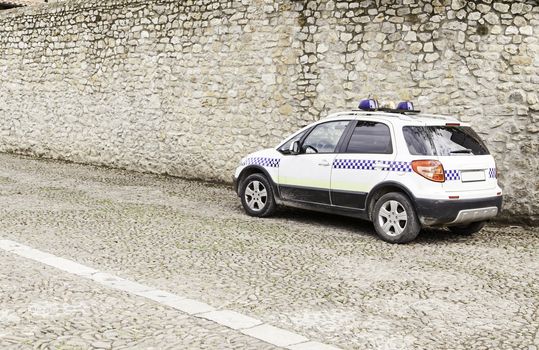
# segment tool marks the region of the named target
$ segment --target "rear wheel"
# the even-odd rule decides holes
[[[265,176],[261,174],[253,174],[249,176],[241,183],[240,194],[242,204],[247,214],[251,216],[262,217],[266,217],[272,215],[275,211],[276,206],[271,186]]]
[[[486,225],[486,221],[481,221],[477,222],[474,222],[466,225],[452,226],[448,227],[451,232],[462,235],[466,235],[468,236],[478,232]]]
[[[419,233],[421,228],[413,207],[409,199],[401,193],[394,192],[383,195],[374,205],[373,218],[374,227],[378,235],[384,240],[391,243],[406,243],[415,239]]]

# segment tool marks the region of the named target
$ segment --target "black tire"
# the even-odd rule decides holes
[[[469,224],[456,226],[452,226],[448,227],[450,231],[456,234],[467,236],[469,236],[480,231],[486,224],[486,221],[480,221],[478,222],[474,222]]]
[[[372,218],[375,229],[380,238],[389,243],[406,243],[415,239],[421,230],[421,226],[418,219],[413,206],[406,195],[396,192],[392,192],[382,196],[374,205]]]
[[[240,186],[240,195],[242,206],[248,215],[256,217],[267,217],[272,215],[276,211],[276,206],[272,188],[266,177],[262,174],[257,173],[249,176],[243,180]],[[265,190],[265,197],[263,194],[262,187],[258,187],[262,185]],[[258,188],[258,192],[256,192],[255,184]]]

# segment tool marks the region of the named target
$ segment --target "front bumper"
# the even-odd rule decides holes
[[[437,226],[448,225],[448,226],[468,223],[478,221],[482,221],[490,219],[494,217],[501,211],[503,199],[501,195],[499,196],[475,199],[455,200],[444,200],[422,199],[416,199],[416,209],[419,220],[425,226]]]
[[[238,186],[239,186],[237,177],[235,176],[233,176],[233,187],[235,192],[239,197],[239,191]]]

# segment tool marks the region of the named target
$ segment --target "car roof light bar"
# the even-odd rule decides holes
[[[373,99],[368,99],[364,100],[361,100],[358,107],[360,110],[367,111],[374,111],[378,110],[379,106],[377,100]]]
[[[377,100],[373,99],[367,99],[365,100],[361,100],[358,107],[362,111],[371,111],[369,112],[377,111],[389,113],[412,114],[417,114],[421,112],[418,110],[414,110],[413,102],[409,101],[399,102],[397,109],[387,108],[380,108]]]

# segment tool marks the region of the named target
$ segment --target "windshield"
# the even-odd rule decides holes
[[[485,145],[478,135],[473,131],[471,127],[457,126],[404,126],[403,132],[410,154],[415,155],[430,156],[434,155],[439,156],[485,155],[490,154]]]

